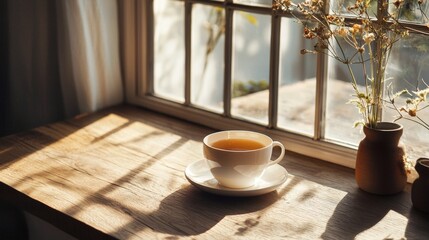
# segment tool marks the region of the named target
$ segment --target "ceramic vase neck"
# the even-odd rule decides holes
[[[420,178],[425,177],[423,178],[428,178],[429,176],[429,158],[421,158],[416,161],[416,165],[415,168],[418,173]]]
[[[379,122],[376,128],[372,128],[365,126],[364,125],[363,131],[367,140],[372,141],[388,141],[392,143],[393,144],[398,144],[401,137],[403,133],[403,129],[402,125],[396,123],[390,122]]]

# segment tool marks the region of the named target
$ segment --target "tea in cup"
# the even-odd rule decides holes
[[[253,186],[267,167],[278,163],[283,159],[285,152],[284,146],[279,141],[274,141],[269,137],[263,134],[251,131],[229,130],[214,133],[206,136],[203,141],[203,153],[212,174],[219,184],[225,187],[234,188],[245,188]],[[274,147],[280,147],[281,151],[280,156],[271,161],[272,155],[272,151]]]

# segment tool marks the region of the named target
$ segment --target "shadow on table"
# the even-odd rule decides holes
[[[162,200],[157,210],[141,216],[134,221],[143,222],[154,231],[168,234],[176,236],[189,236],[201,234],[209,230],[223,219],[226,215],[236,215],[254,212],[266,208],[272,204],[278,199],[278,195],[276,191],[263,195],[249,198],[243,197],[225,197],[206,193],[199,190],[192,186],[187,186],[171,194]],[[237,235],[242,235],[253,227],[259,224],[259,216],[254,219],[246,219],[242,224],[237,222]],[[123,236],[127,232],[118,232],[117,235]],[[128,229],[126,227],[121,229]]]
[[[413,208],[411,208],[407,215],[408,219],[408,224],[406,228],[405,234],[405,238],[409,240],[414,239],[420,239],[425,238],[426,240],[429,236],[429,214],[425,213],[422,212]]]
[[[353,177],[354,171],[344,167],[304,157],[295,157],[291,156],[290,161],[287,161],[287,167],[294,175],[327,187],[333,188],[347,193],[337,205],[325,228],[324,233],[319,237],[323,239],[354,239],[360,234],[374,227],[391,211],[406,217],[408,221],[404,230],[404,238],[409,239],[428,239],[429,233],[429,214],[425,214],[413,209],[410,196],[411,186],[407,185],[405,191],[396,195],[382,196],[366,193],[358,188]],[[390,239],[389,232],[386,232],[382,238]],[[385,220],[382,224],[388,224]],[[389,223],[394,226],[395,222]],[[404,226],[401,222],[400,227]]]
[[[375,226],[380,222],[391,210],[408,218],[408,223],[405,232],[405,239],[420,239],[429,236],[429,216],[419,212],[411,207],[410,195],[405,192],[399,194],[388,196],[382,196],[370,194],[358,189],[347,194],[338,204],[333,214],[327,224],[325,231],[320,238],[325,239],[355,239],[358,235]],[[380,236],[384,239],[391,239],[393,233],[385,232],[385,236]],[[389,224],[395,225],[394,222]]]

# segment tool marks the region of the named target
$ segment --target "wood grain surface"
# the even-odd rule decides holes
[[[202,158],[202,138],[215,130],[192,124],[132,106],[118,106],[98,113],[48,125],[0,139],[0,198],[17,206],[49,222],[77,238],[86,239],[273,239],[427,239],[429,235],[429,217],[412,208],[408,185],[404,192],[393,196],[376,196],[360,191],[355,184],[353,170],[290,153],[286,154],[285,158],[281,163],[290,173],[288,180],[278,190],[262,196],[242,198],[217,196],[200,191],[188,183],[183,173],[187,165]]]

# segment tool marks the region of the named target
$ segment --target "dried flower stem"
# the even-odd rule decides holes
[[[300,51],[304,53],[317,53],[327,55],[346,65],[351,79],[351,83],[355,92],[354,98],[349,101],[356,105],[363,118],[360,123],[374,128],[381,119],[383,104],[383,95],[386,67],[393,45],[403,37],[407,37],[410,31],[417,33],[421,32],[404,25],[399,21],[400,11],[404,6],[404,2],[400,0],[394,1],[395,13],[389,13],[387,1],[379,0],[375,19],[369,13],[370,5],[368,0],[358,0],[352,5],[347,7],[348,17],[350,21],[346,22],[342,13],[325,14],[326,3],[322,0],[306,0],[297,4],[289,0],[274,0],[273,9],[289,13],[300,23],[304,26],[304,38],[317,40],[314,50]],[[363,81],[365,85],[362,91],[351,66],[359,63],[362,67]],[[356,50],[349,56],[345,53],[345,48],[339,38],[343,40],[348,46]],[[424,0],[419,0],[419,8],[425,18],[427,17],[420,7]],[[297,11],[301,14],[299,18],[293,13]],[[369,64],[369,72],[367,72],[367,64]]]

